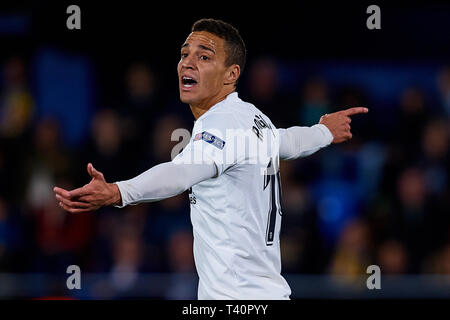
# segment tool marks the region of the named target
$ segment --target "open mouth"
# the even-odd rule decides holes
[[[182,84],[184,88],[190,88],[196,85],[197,83],[198,82],[194,79],[186,76],[183,76],[182,79]]]

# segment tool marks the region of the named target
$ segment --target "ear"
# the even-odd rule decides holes
[[[225,85],[234,84],[236,83],[240,75],[240,66],[236,64],[234,64],[227,68],[227,70],[225,74],[224,83]]]

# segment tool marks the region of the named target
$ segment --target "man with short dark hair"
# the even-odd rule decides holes
[[[108,184],[102,174],[89,163],[87,169],[92,178],[91,182],[83,187],[70,191],[55,187],[56,196],[61,207],[72,213],[92,211],[109,204],[119,207],[168,198],[189,189],[194,240],[194,255],[199,278],[198,299],[289,299],[291,291],[281,272],[280,244],[279,237],[281,221],[281,197],[279,167],[279,159],[294,159],[309,155],[330,144],[342,142],[351,138],[349,115],[368,112],[366,108],[353,108],[322,116],[319,123],[311,127],[293,127],[277,130],[268,117],[253,105],[242,101],[234,89],[245,64],[245,46],[237,30],[229,24],[219,20],[203,19],[194,23],[191,33],[181,47],[181,58],[178,64],[179,90],[181,101],[188,104],[196,120],[189,143],[172,161],[155,166],[133,179]]]

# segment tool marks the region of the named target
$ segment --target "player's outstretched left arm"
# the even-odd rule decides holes
[[[280,146],[279,150],[280,158],[286,160],[291,160],[310,155],[332,143],[340,143],[348,140],[352,138],[351,128],[350,126],[351,120],[350,116],[363,113],[367,113],[368,109],[364,107],[355,107],[322,116],[318,124],[310,127],[304,127],[296,126],[285,129],[278,129],[280,138]]]
[[[329,114],[326,114],[320,118],[319,124],[325,125],[329,130],[333,136],[332,143],[339,143],[344,142],[352,138],[351,128],[350,126],[351,120],[350,116],[354,116],[352,115],[367,113],[368,109],[364,107],[354,107],[348,109]]]

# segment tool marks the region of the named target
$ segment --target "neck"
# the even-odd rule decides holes
[[[235,92],[235,88],[230,89],[232,90],[227,90],[224,92],[222,92],[215,96],[211,97],[208,98],[203,101],[194,104],[190,104],[190,108],[192,113],[193,113],[195,119],[197,119],[206,112],[213,106],[222,101],[230,94],[234,92]]]

